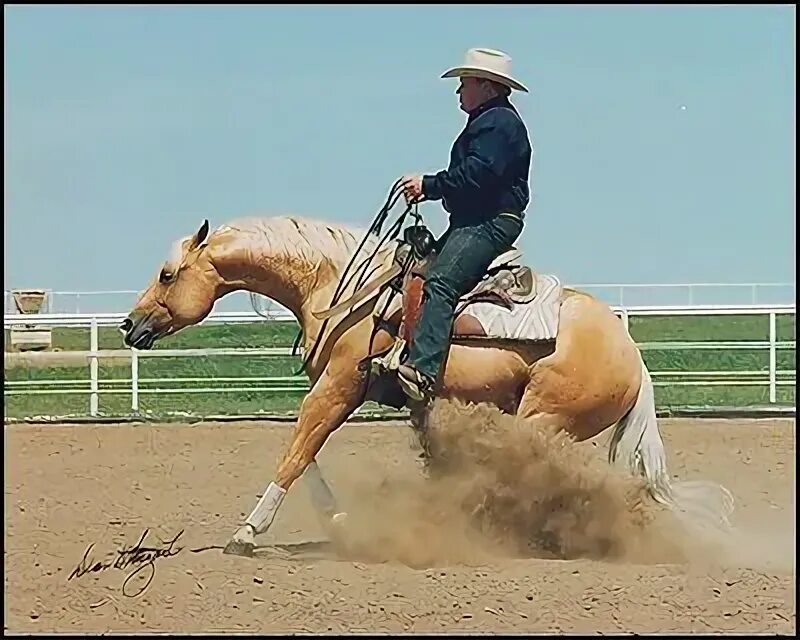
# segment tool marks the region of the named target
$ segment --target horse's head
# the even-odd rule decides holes
[[[221,280],[212,262],[206,242],[209,230],[207,219],[195,234],[176,243],[172,255],[163,265],[155,279],[141,295],[126,319],[121,323],[120,328],[124,335],[124,344],[139,349],[149,349],[159,339],[203,320],[210,312],[216,299]]]

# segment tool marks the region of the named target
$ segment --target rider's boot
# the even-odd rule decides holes
[[[397,369],[398,380],[402,389],[410,399],[417,401],[427,401],[432,395],[435,381],[409,364],[400,364]]]

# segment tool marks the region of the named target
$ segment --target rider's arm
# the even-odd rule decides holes
[[[503,175],[509,165],[515,158],[520,146],[518,142],[520,135],[526,135],[518,117],[511,110],[498,108],[490,110],[476,119],[472,126],[476,129],[471,134],[471,140],[466,155],[461,162],[449,170],[444,170],[432,175],[424,175],[422,181],[422,192],[426,199],[433,200],[446,199],[453,194],[467,190],[475,190],[494,186]]]

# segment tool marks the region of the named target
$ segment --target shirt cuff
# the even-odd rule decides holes
[[[437,176],[433,175],[425,175],[422,179],[422,193],[425,198],[429,200],[439,200],[442,196],[438,184]]]

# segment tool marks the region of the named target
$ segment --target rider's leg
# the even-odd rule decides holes
[[[399,380],[404,390],[412,399],[421,400],[432,387],[438,375],[448,349],[454,311],[459,298],[477,285],[494,259],[512,246],[521,233],[523,224],[519,217],[508,214],[501,215],[474,226],[450,227],[442,247],[426,276],[424,287],[424,300],[409,356],[409,361],[398,369]]]

